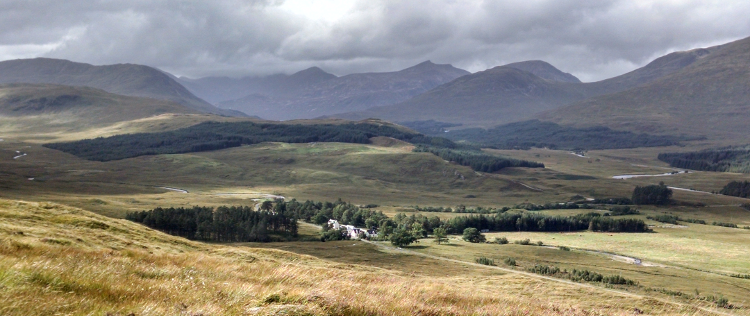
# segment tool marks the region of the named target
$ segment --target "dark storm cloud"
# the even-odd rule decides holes
[[[668,52],[718,44],[750,35],[750,3],[746,1],[644,1],[622,0],[571,1],[555,0],[491,1],[449,0],[439,1],[333,1],[320,0],[316,3],[324,8],[310,13],[310,2],[298,1],[302,8],[297,10],[294,3],[279,1],[124,1],[6,1],[0,1],[0,59],[45,56],[99,64],[130,62],[149,65],[187,76],[264,74],[297,71],[314,65],[337,74],[367,71],[389,71],[403,68],[428,59],[476,71],[511,62],[533,59],[542,59],[585,80],[601,79],[626,72]],[[340,14],[327,15],[326,10],[345,8]]]

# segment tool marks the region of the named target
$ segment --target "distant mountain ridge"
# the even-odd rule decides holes
[[[265,118],[280,120],[303,118],[312,118],[346,112],[364,110],[372,107],[397,103],[470,73],[449,65],[441,65],[427,61],[397,72],[365,73],[352,74],[339,77],[326,73],[316,66],[291,75],[277,75],[260,78],[249,78],[237,79],[223,78],[181,79],[187,87],[198,95],[210,100],[217,100],[242,93],[246,93],[241,97],[216,103],[219,107],[238,110]]]
[[[400,103],[388,106],[376,107],[363,111],[340,114],[334,116],[349,119],[361,119],[371,117],[396,121],[424,121],[431,120],[486,128],[499,125],[532,119],[543,112],[549,111],[594,97],[623,91],[640,86],[677,72],[716,51],[719,47],[672,53],[656,59],[643,67],[617,77],[590,83],[582,83],[576,78],[543,61],[530,61],[508,64],[465,76],[437,87],[427,92]]]
[[[58,59],[42,58],[20,59],[0,62],[0,83],[20,83],[55,84],[73,86],[84,86],[100,89],[112,93],[127,96],[145,97],[176,102],[185,106],[201,112],[234,116],[245,116],[241,113],[217,108],[194,95],[180,84],[159,70],[148,66],[129,64],[121,64],[98,66]]]

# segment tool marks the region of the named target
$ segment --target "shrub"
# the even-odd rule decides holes
[[[475,258],[476,263],[482,264],[485,265],[493,266],[495,265],[494,260],[485,257],[481,257],[476,259]]]
[[[565,246],[558,246],[559,249],[565,251],[570,251],[570,248]]]
[[[516,262],[514,258],[509,257],[504,260],[504,263],[509,266],[516,266]]]
[[[552,266],[539,265],[535,265],[532,269],[530,267],[528,271],[534,273],[544,275],[554,275],[560,273],[560,269],[558,267]]]
[[[647,216],[647,220],[648,219],[664,223],[674,224],[677,225],[678,223],[677,221],[681,219],[677,216],[661,214],[662,215],[651,216]]]
[[[638,210],[629,206],[617,206],[609,209],[609,214],[613,216],[631,215],[638,214],[640,214]]]
[[[542,241],[538,241],[536,244],[539,246],[543,246],[543,242]]]
[[[524,245],[530,245],[531,243],[530,239],[526,238],[528,239],[520,240],[518,240],[514,242],[515,244]]]
[[[495,238],[495,243],[500,244],[508,244],[509,242],[507,238],[505,237],[501,237],[499,238]]]
[[[727,227],[732,228],[738,228],[738,226],[737,225],[732,223],[718,222],[712,222],[712,225],[717,226]]]

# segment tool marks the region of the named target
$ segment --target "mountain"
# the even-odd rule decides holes
[[[680,69],[644,85],[616,93],[601,96],[575,103],[565,107],[539,115],[540,119],[551,121],[562,124],[571,124],[579,126],[594,125],[604,125],[617,129],[640,131],[655,133],[682,133],[694,135],[705,135],[712,137],[741,136],[746,139],[750,124],[750,37],[727,44],[703,50],[684,52],[696,60]]]
[[[505,65],[507,67],[513,68],[531,73],[543,79],[552,81],[576,83],[582,82],[576,77],[569,73],[563,72],[546,62],[539,60],[533,60],[531,61],[526,61],[513,63]]]
[[[494,68],[462,77],[399,104],[374,108],[363,112],[344,114],[338,117],[353,119],[369,117],[398,121],[410,121],[434,120],[446,122],[489,126],[504,122],[509,122],[528,117],[530,113],[539,112],[557,107],[584,98],[584,93],[575,84],[545,80],[528,72],[504,66]]]
[[[104,126],[112,123],[139,119],[167,113],[188,114],[195,114],[201,112],[189,108],[175,102],[148,98],[124,96],[89,87],[53,85],[49,84],[2,84],[0,88],[0,120],[5,124],[21,124],[23,128],[38,128],[55,125],[59,127],[75,129],[83,129],[94,126]]]
[[[340,77],[328,74],[317,68],[308,69],[290,76],[276,75],[261,80],[248,78],[242,79],[246,86],[242,88],[245,94],[240,98],[218,103],[219,107],[237,110],[269,119],[283,120],[301,118],[311,118],[340,113],[363,110],[376,106],[394,104],[405,100],[469,73],[449,65],[440,65],[427,61],[406,69],[394,72],[352,74]],[[233,83],[225,85],[225,95],[232,95],[241,90],[241,82],[222,80]],[[206,82],[219,83],[219,79],[197,79],[195,83]]]
[[[529,61],[510,64],[465,76],[398,104],[374,108],[364,111],[335,115],[342,118],[357,119],[372,117],[396,121],[434,120],[443,122],[463,124],[470,126],[488,127],[531,119],[538,114],[593,97],[622,91],[648,83],[679,71],[718,49],[718,47],[673,53],[659,58],[641,68],[614,78],[592,83],[582,83],[572,75],[563,72],[543,61]]]
[[[89,87],[45,84],[1,84],[0,89],[0,115],[10,117],[45,115],[59,115],[63,113],[76,112],[81,114],[85,118],[108,122],[123,121],[142,118],[167,113],[199,113],[199,111],[187,107],[175,102],[148,98],[124,96]]]
[[[312,67],[290,75],[279,74],[263,77],[247,77],[239,79],[224,77],[208,77],[197,79],[192,79],[184,77],[177,78],[177,81],[183,85],[196,95],[214,104],[218,103],[242,98],[249,95],[256,94],[282,95],[306,88],[307,86],[316,84],[336,77],[335,75],[328,73],[317,67]]]
[[[36,58],[34,59],[25,59],[11,60],[0,62],[0,83],[25,83],[56,84],[74,86],[85,86],[104,90],[111,93],[129,96],[144,97],[162,100],[172,101],[201,112],[233,116],[242,116],[241,113],[217,108],[194,95],[184,87],[170,77],[159,70],[146,66],[131,64],[121,64],[101,66],[73,62],[65,60],[44,58]]]

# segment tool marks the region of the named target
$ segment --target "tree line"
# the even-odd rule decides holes
[[[128,213],[125,218],[172,235],[184,237],[189,239],[220,242],[266,242],[272,240],[272,234],[284,233],[296,238],[298,231],[298,226],[295,214],[265,210],[256,211],[250,206],[221,206],[216,208],[195,206],[190,208],[156,208],[152,210]]]
[[[725,195],[740,197],[745,198],[750,198],[750,181],[732,181],[723,187],[719,193]]]
[[[696,152],[674,153],[661,153],[657,156],[659,160],[669,163],[671,167],[704,171],[725,172],[733,172],[750,173],[750,146],[741,146],[737,147],[729,147],[714,149],[708,149]]]
[[[508,167],[544,168],[544,164],[535,162],[502,157],[486,154],[478,150],[463,150],[423,145],[419,145],[414,148],[413,152],[429,152],[448,161],[454,162],[460,165],[472,167],[471,168],[476,171],[491,173],[502,169]]]
[[[240,146],[244,144],[255,144],[265,142],[303,143],[318,142],[369,143],[370,138],[378,136],[390,137],[415,144],[423,144],[444,148],[459,148],[460,146],[449,140],[437,137],[430,137],[417,133],[401,130],[392,126],[363,123],[335,124],[312,124],[308,125],[292,124],[241,122],[205,122],[196,125],[168,132],[128,134],[69,142],[44,144],[45,147],[66,152],[88,160],[107,161],[129,158],[146,155],[173,154],[216,150]]]
[[[690,138],[678,136],[668,136],[652,135],[643,133],[639,134],[626,131],[615,131],[603,126],[583,128],[577,128],[562,126],[555,123],[536,120],[531,120],[503,125],[488,129],[475,128],[455,130],[440,135],[455,141],[464,140],[481,146],[502,149],[528,149],[532,147],[558,149],[576,150],[585,149],[607,149],[666,146],[675,145],[684,140],[690,140]]]

